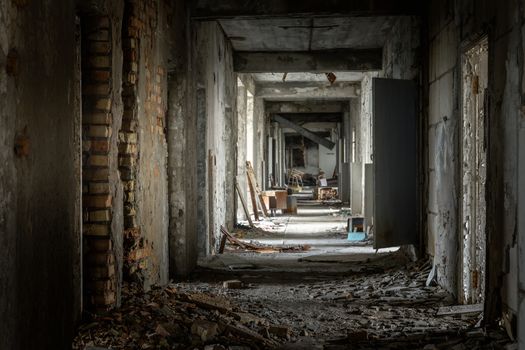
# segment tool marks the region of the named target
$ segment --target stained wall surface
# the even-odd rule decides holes
[[[67,348],[80,313],[80,193],[80,96],[75,15],[74,3],[70,2],[57,6],[50,2],[24,2],[2,1],[0,5],[0,242],[3,251],[0,261],[0,349]]]

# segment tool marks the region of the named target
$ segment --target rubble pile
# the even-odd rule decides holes
[[[376,262],[361,263],[361,272],[334,275],[289,273],[281,272],[273,274],[258,270],[244,271],[237,274],[215,271],[200,271],[195,281],[173,284],[144,293],[129,285],[124,289],[122,308],[88,322],[81,327],[72,349],[85,349],[87,345],[108,349],[193,349],[214,350],[273,349],[429,349],[512,349],[512,343],[503,330],[488,331],[480,327],[482,316],[482,308],[455,307],[453,298],[438,286],[426,286],[430,265],[422,261],[394,267],[390,264],[393,258],[384,260],[383,268]]]
[[[275,348],[284,340],[281,333],[271,331],[275,327],[265,320],[240,309],[224,298],[204,293],[186,293],[178,291],[175,286],[171,285],[164,288],[156,288],[147,293],[141,291],[133,285],[124,285],[122,307],[107,314],[95,317],[80,327],[78,334],[73,343],[72,349],[89,349],[90,347],[100,349],[196,349],[217,350],[270,349]]]
[[[393,256],[383,260],[383,269],[378,261],[360,264],[360,271],[350,276],[330,276],[294,273],[268,277],[253,271],[236,277],[243,281],[246,288],[242,290],[230,289],[226,290],[216,283],[180,284],[179,288],[215,293],[235,302],[243,309],[274,324],[287,325],[289,338],[286,348],[309,349],[323,343],[322,349],[354,348],[359,349],[407,349],[409,344],[411,348],[440,349],[471,349],[468,344],[488,342],[496,349],[501,348],[497,344],[510,344],[510,340],[502,329],[488,334],[481,328],[482,312],[463,313],[440,315],[439,310],[445,306],[454,306],[454,298],[439,286],[427,286],[426,282],[431,266],[425,261],[407,264],[403,267],[392,267],[391,262],[397,258]]]

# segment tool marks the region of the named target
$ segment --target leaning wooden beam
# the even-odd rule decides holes
[[[251,242],[244,242],[238,239],[228,232],[228,231],[222,224],[220,229],[221,235],[221,247],[219,250],[220,255],[223,253],[226,240],[228,240],[231,244],[236,245],[242,248],[242,249],[254,251],[261,253],[291,252],[302,251],[306,251],[312,248],[308,245],[303,245],[280,247],[270,245],[254,244]]]
[[[256,196],[256,200],[260,206],[265,217],[268,217],[268,211],[265,204],[263,199],[262,194],[258,186],[255,176],[254,170],[250,161],[245,162],[247,166],[247,170],[246,168],[249,183],[253,186]]]
[[[239,185],[236,179],[235,183],[235,187],[238,195],[242,204],[244,212],[246,216],[249,223],[250,227],[254,227],[253,221],[252,221],[250,213],[246,202],[239,188]]]
[[[240,73],[288,72],[286,73],[301,72],[324,73],[332,72],[355,71],[374,71],[382,69],[383,55],[382,48],[375,48],[373,49],[359,49],[331,51],[285,52],[246,52],[240,51],[234,53],[234,71]]]
[[[335,143],[319,136],[305,128],[290,121],[278,115],[274,115],[272,118],[282,126],[287,127],[293,129],[303,136],[331,150],[335,147]]]
[[[219,250],[218,249],[218,254],[223,254],[225,247],[227,239],[227,236],[224,234],[221,235]],[[221,226],[221,233],[223,232]]]
[[[255,185],[252,181],[250,175],[247,170],[247,177],[250,193],[250,195],[252,206],[254,213],[254,217],[256,221],[260,221],[259,215],[258,208]]]

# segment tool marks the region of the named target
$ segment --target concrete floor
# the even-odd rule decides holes
[[[352,242],[347,240],[346,224],[349,217],[341,213],[340,207],[323,205],[311,202],[299,206],[297,215],[278,214],[255,223],[257,230],[241,231],[241,240],[246,242],[255,241],[262,244],[278,247],[306,245],[310,246],[309,250],[301,252],[285,253],[260,253],[227,249],[224,254],[212,256],[199,261],[199,267],[210,269],[249,269],[283,271],[326,271],[328,266],[331,272],[355,271],[357,265],[345,263],[356,263],[376,260],[398,250],[399,247],[377,250],[373,249],[371,241],[361,242]]]
[[[301,207],[297,215],[280,215],[258,223],[259,229],[241,233],[245,242],[253,241],[273,246],[312,245],[310,250],[297,253],[262,253],[234,250],[232,246],[223,254],[201,260],[199,268],[190,279],[142,294],[125,295],[123,305],[131,311],[107,317],[82,327],[73,348],[82,350],[86,344],[96,345],[121,344],[125,348],[138,344],[185,349],[241,350],[275,348],[284,349],[440,349],[503,348],[511,343],[501,329],[489,334],[477,326],[481,316],[479,312],[466,315],[441,316],[438,312],[440,307],[455,304],[454,298],[440,287],[424,285],[431,267],[427,261],[412,262],[397,248],[375,251],[369,242],[349,242],[346,238],[346,218],[337,208],[317,205]],[[204,323],[211,327],[221,324],[242,325],[253,332],[247,338],[224,330],[204,340],[195,325]],[[203,304],[188,304],[188,297],[195,296],[213,301]],[[224,288],[224,280],[239,280],[240,288]],[[122,337],[120,332],[110,333],[107,328],[116,326],[133,336]],[[165,325],[160,331],[165,334],[161,344],[158,335],[159,329],[152,329],[157,324]],[[147,323],[136,322],[135,315],[150,317]],[[280,329],[284,334],[277,334],[271,329]],[[274,345],[270,346],[264,341],[272,341]],[[174,318],[165,315],[179,315]]]

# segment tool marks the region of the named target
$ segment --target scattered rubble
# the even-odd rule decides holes
[[[156,288],[147,293],[141,291],[133,285],[124,285],[122,308],[86,321],[79,329],[79,332],[72,345],[72,349],[195,349],[274,349],[284,340],[275,335],[264,337],[259,333],[260,327],[267,328],[271,326],[270,322],[237,308],[225,298],[204,293],[191,293],[181,292],[172,285],[162,288]]]
[[[91,320],[82,325],[73,345],[73,349],[84,349],[88,346],[112,349],[220,349],[224,350],[245,349],[423,349],[506,349],[512,342],[503,330],[486,330],[478,326],[483,312],[477,307],[466,308],[454,306],[454,299],[438,286],[425,286],[431,266],[423,260],[400,267],[390,264],[399,257],[383,258],[383,268],[378,261],[361,263],[361,272],[333,275],[290,273],[267,274],[251,270],[237,272],[215,271],[200,271],[193,281],[174,284],[142,293],[133,286],[127,285],[124,290],[122,308]],[[226,287],[242,285],[241,289]],[[225,280],[233,275],[237,279]]]
[[[473,307],[472,312],[441,315],[437,311],[446,306],[456,310],[455,299],[439,286],[426,286],[426,280],[432,266],[425,260],[412,263],[400,258],[399,253],[384,257],[380,260],[358,263],[354,273],[335,275],[304,273],[276,273],[253,271],[239,271],[237,275],[247,287],[241,290],[222,289],[215,278],[224,278],[215,271],[206,278],[201,272],[198,283],[182,283],[177,286],[184,290],[219,294],[227,298],[243,309],[273,325],[268,330],[269,334],[287,340],[283,348],[298,349],[314,349],[321,344],[320,349],[422,349],[426,346],[433,346],[437,349],[472,349],[477,347],[462,346],[462,341],[466,344],[492,344],[496,350],[511,342],[503,330],[486,332],[478,325],[483,312]],[[404,261],[404,266],[399,266],[399,261]]]

